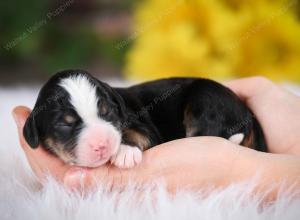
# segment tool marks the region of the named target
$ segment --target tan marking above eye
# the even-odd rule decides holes
[[[103,115],[107,114],[108,110],[108,109],[107,105],[103,104],[101,104],[100,109],[100,113]]]
[[[64,117],[64,121],[69,124],[74,123],[76,119],[72,116],[70,115],[65,115]]]

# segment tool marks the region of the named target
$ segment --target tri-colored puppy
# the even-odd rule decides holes
[[[68,70],[58,73],[49,80],[40,91],[36,104],[24,127],[24,136],[31,147],[35,148],[40,145],[66,162],[80,166],[97,167],[109,161],[121,168],[130,168],[140,163],[142,159],[142,152],[156,145],[172,140],[186,137],[199,136],[218,136],[228,139],[232,142],[263,151],[267,150],[262,130],[254,116],[242,101],[232,92],[221,84],[210,80],[197,78],[175,78],[165,79],[149,82],[126,88],[113,88],[95,78],[85,71],[79,70]]]

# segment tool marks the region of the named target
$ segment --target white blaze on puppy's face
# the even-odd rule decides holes
[[[84,76],[79,74],[79,75],[63,79],[62,80],[59,85],[65,89],[70,94],[70,102],[79,116],[80,116],[83,122],[83,127],[79,135],[77,145],[75,149],[76,161],[76,165],[91,167],[96,167],[105,163],[114,155],[118,152],[121,141],[121,134],[111,123],[104,120],[98,115],[98,99],[95,86],[91,83],[89,79]]]

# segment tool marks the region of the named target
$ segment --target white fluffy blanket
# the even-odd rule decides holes
[[[37,88],[24,88],[0,89],[0,219],[4,220],[8,219],[13,220],[42,220],[47,219],[52,220],[61,219],[76,220],[83,219],[85,220],[94,219],[196,219],[220,220],[221,219],[234,219],[238,220],[245,219],[300,220],[300,199],[296,199],[283,188],[282,192],[277,201],[263,208],[260,205],[261,197],[251,195],[251,191],[255,184],[255,180],[249,183],[234,185],[222,190],[214,190],[205,196],[203,192],[181,192],[171,198],[165,191],[163,185],[160,186],[154,203],[149,193],[140,203],[133,202],[134,192],[130,189],[126,190],[118,199],[115,193],[108,193],[99,188],[99,190],[88,196],[83,198],[78,195],[68,193],[58,184],[54,180],[49,180],[47,185],[43,189],[39,188],[20,148],[17,140],[16,129],[10,114],[13,107],[19,104],[26,105],[32,107],[37,95]]]

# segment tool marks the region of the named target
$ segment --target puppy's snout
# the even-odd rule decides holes
[[[101,142],[94,144],[90,144],[90,147],[93,152],[97,155],[101,157],[101,158],[106,156],[109,153],[108,150],[110,146],[108,141],[104,141],[106,142]]]
[[[120,145],[121,137],[115,129],[111,126],[107,124],[103,124],[99,123],[100,124],[91,125],[84,130],[81,135],[79,140],[79,144],[76,150],[77,160],[79,164],[83,166],[94,167],[101,165],[107,162],[111,157],[113,155],[117,152]]]
[[[96,152],[100,152],[106,149],[107,148],[106,145],[92,145],[91,148]]]
[[[93,150],[98,151],[105,148],[109,146],[110,144],[108,140],[104,140],[106,141],[99,141],[94,143],[90,143],[90,146]]]

